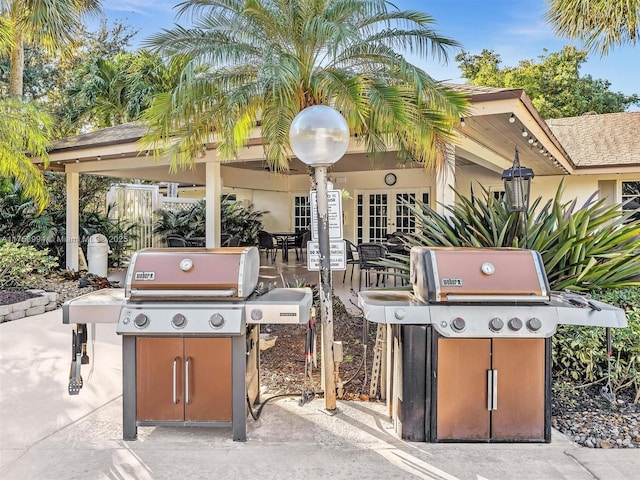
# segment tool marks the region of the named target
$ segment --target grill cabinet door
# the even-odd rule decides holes
[[[184,338],[185,366],[185,421],[232,421],[232,340],[229,336],[220,338]]]
[[[497,408],[492,411],[492,440],[544,440],[545,368],[545,339],[493,339],[493,368],[497,373],[498,382],[497,391]]]
[[[184,416],[183,375],[183,343],[181,338],[166,338],[138,337],[136,347],[136,383],[137,395],[136,418],[143,421],[182,421]]]
[[[437,349],[437,439],[442,440],[488,440],[490,433],[490,413],[487,407],[487,371],[491,369],[491,339],[471,339],[439,338]]]

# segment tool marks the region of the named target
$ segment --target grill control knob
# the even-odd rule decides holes
[[[489,323],[489,329],[494,332],[498,332],[502,330],[504,326],[504,323],[501,319],[496,317],[496,318],[491,319]]]
[[[540,319],[536,317],[533,317],[527,321],[527,327],[530,331],[535,332],[541,329],[542,325],[542,323]]]
[[[178,313],[173,316],[171,323],[176,328],[183,328],[186,324],[186,318],[183,314]]]
[[[515,317],[508,321],[508,326],[511,330],[516,331],[521,329],[523,325],[523,324],[522,320],[517,317]]]
[[[404,309],[400,308],[396,310],[395,309],[394,315],[396,319],[400,320],[404,319],[406,315],[406,311]]]
[[[135,326],[139,328],[144,328],[148,325],[149,321],[149,320],[146,314],[140,313],[135,317],[134,322]]]
[[[225,320],[223,316],[219,313],[213,313],[209,319],[209,323],[212,328],[219,328],[223,326],[225,322]]]
[[[263,316],[263,314],[262,310],[258,309],[253,309],[250,314],[251,319],[255,321],[259,321],[262,320]]]
[[[464,319],[460,317],[456,317],[451,323],[451,326],[453,330],[457,332],[461,332],[465,329],[466,325],[466,323]]]

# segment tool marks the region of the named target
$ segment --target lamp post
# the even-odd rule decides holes
[[[503,171],[502,176],[505,188],[505,199],[509,212],[523,212],[526,217],[529,206],[531,179],[534,177],[534,171],[530,168],[520,166],[518,147],[515,145],[515,153],[513,165],[510,169]],[[528,239],[528,223],[525,217],[524,230],[525,228],[525,248],[527,247]]]
[[[316,105],[303,109],[292,121],[289,133],[290,144],[294,154],[305,164],[314,168],[317,193],[318,238],[320,255],[320,304],[322,328],[323,356],[322,361],[325,383],[324,387],[325,407],[327,411],[336,410],[336,385],[334,373],[333,342],[333,308],[328,219],[327,168],[342,158],[348,147],[349,141],[349,130],[347,122],[341,114],[333,108],[322,105]]]

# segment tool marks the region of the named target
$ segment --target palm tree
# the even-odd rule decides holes
[[[404,50],[423,57],[428,54],[446,61],[448,48],[460,46],[455,41],[440,35],[432,29],[433,18],[426,13],[400,10],[384,0],[188,0],[180,4],[178,18],[189,15],[194,28],[175,27],[150,37],[147,46],[169,58],[185,56],[191,60],[183,70],[180,84],[171,92],[159,95],[143,117],[150,127],[146,145],[158,153],[171,137],[169,150],[174,166],[188,164],[204,143],[211,141],[211,132],[215,132],[220,157],[230,160],[246,143],[254,127],[261,126],[265,156],[273,170],[287,171],[290,152],[288,136],[290,124],[300,110],[315,104],[329,105],[340,111],[348,121],[352,135],[357,135],[370,153],[382,152],[391,147],[398,148],[399,160],[418,160],[428,167],[441,167],[444,160],[441,140],[451,139],[454,124],[466,111],[467,100],[463,95],[446,88],[395,50]]]
[[[48,135],[52,124],[50,117],[40,111],[31,103],[23,102],[19,99],[14,97],[1,97],[0,104],[0,177],[17,179],[22,186],[24,195],[34,200],[41,210],[46,206],[48,195],[45,187],[42,173],[31,161],[30,155],[40,156],[47,160]]]
[[[159,55],[142,50],[132,53],[120,53],[111,59],[93,58],[80,65],[75,73],[70,86],[65,91],[67,98],[64,121],[70,129],[89,126],[99,128],[111,127],[136,120],[152,103],[154,96],[159,93],[169,91],[179,82],[179,72],[175,72],[165,64]]]
[[[0,16],[2,20],[0,31],[4,30],[4,35],[0,36],[0,46],[9,47],[10,51],[11,65],[9,88],[9,94],[19,96],[23,95],[24,43],[28,42],[41,45],[51,52],[57,50],[73,41],[79,29],[80,22],[85,16],[99,13],[101,0],[58,0],[54,1],[40,0],[0,0]],[[2,42],[3,37],[9,36],[10,40]]]
[[[640,0],[548,0],[549,8],[545,16],[546,20],[553,25],[557,34],[584,41],[586,48],[604,55],[608,53],[613,46],[625,44],[636,44],[640,35]]]
[[[32,104],[20,102],[23,95],[24,43],[29,42],[40,45],[51,51],[58,49],[72,41],[78,30],[79,22],[85,15],[100,12],[100,0],[0,0],[0,52],[10,52],[11,67],[8,92],[10,97],[0,97],[0,174],[7,178],[16,178],[23,186],[25,195],[35,200],[41,210],[46,206],[48,196],[42,174],[30,161],[30,155],[43,157],[46,166],[48,159],[46,148],[51,130],[51,122],[48,116],[40,111]]]

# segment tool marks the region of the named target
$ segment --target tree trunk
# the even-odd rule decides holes
[[[23,96],[23,85],[24,63],[24,47],[22,35],[20,31],[16,31],[11,49],[11,60],[9,86],[9,94],[21,97]]]

